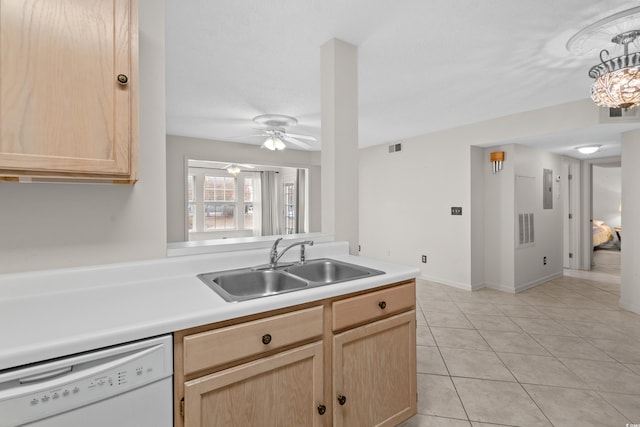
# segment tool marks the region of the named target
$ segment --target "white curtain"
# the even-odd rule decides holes
[[[282,212],[280,207],[281,203],[281,181],[278,173],[274,171],[262,171],[261,187],[262,209],[262,236],[274,235],[278,235],[282,234],[281,223]]]

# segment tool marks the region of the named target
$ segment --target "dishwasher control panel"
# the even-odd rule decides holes
[[[42,364],[27,368],[0,374],[0,427],[16,426],[21,424],[78,408],[140,387],[172,375],[172,357],[171,340],[169,336],[169,343],[151,340],[107,349]]]

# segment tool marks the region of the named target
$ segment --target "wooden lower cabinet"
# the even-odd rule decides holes
[[[408,312],[334,335],[333,363],[334,425],[351,427],[394,426],[416,413],[416,333],[415,310]]]
[[[185,384],[185,414],[184,423],[185,427],[243,426],[319,426],[323,423],[317,407],[322,404],[323,384],[322,380],[323,364],[323,353],[322,342],[317,342],[225,370],[190,381]]]
[[[411,280],[364,291],[270,312],[174,332],[174,367],[175,427],[266,427],[395,426],[415,415],[417,406],[416,367],[415,281]]]

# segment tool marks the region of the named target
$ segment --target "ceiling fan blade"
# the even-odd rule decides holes
[[[297,139],[313,141],[317,141],[317,138],[316,138],[312,136],[295,134],[287,132],[286,131],[286,135]]]
[[[308,150],[309,149],[311,148],[311,145],[306,142],[295,139],[287,135],[282,137],[284,140],[293,144],[297,146]]]
[[[232,136],[226,138],[231,138],[233,139],[240,138],[257,137],[267,137],[270,135],[266,134],[254,134],[250,135]]]

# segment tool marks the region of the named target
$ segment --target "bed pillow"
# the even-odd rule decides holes
[[[594,220],[592,221],[594,225],[599,226],[603,225],[604,223],[604,221],[598,220]]]

